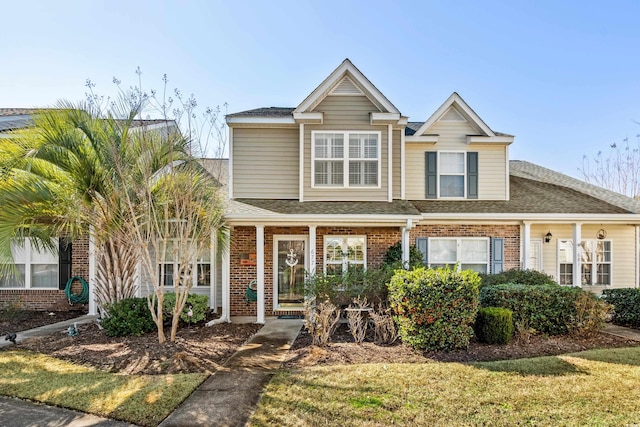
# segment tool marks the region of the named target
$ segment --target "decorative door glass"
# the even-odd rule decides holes
[[[305,240],[297,239],[284,239],[277,241],[277,300],[279,308],[294,307],[301,307],[304,302],[304,289],[306,258],[306,244]]]

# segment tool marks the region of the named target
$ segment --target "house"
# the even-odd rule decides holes
[[[390,245],[402,241],[403,259],[408,261],[409,245],[417,245],[427,266],[457,265],[490,274],[513,268],[541,270],[565,285],[580,286],[598,293],[607,288],[638,286],[640,276],[638,258],[640,204],[631,199],[528,162],[509,160],[509,148],[515,137],[495,131],[455,92],[432,115],[421,122],[411,122],[347,58],[295,108],[260,108],[227,115],[230,145],[227,221],[230,228],[228,258],[221,263],[222,316],[250,316],[262,323],[266,316],[291,314],[301,310],[304,296],[299,289],[306,273],[323,272],[337,275],[349,267],[372,268],[380,265]],[[258,301],[248,304],[244,299],[246,286],[255,280]]]
[[[389,247],[401,241],[404,261],[409,259],[409,247],[416,244],[427,266],[455,265],[489,274],[512,268],[535,269],[551,275],[562,285],[580,286],[596,293],[608,288],[635,287],[639,285],[640,202],[528,162],[508,159],[514,136],[495,131],[455,92],[431,116],[420,122],[409,121],[347,58],[297,106],[259,108],[227,115],[230,145],[229,160],[203,159],[203,164],[224,186],[228,194],[225,217],[229,226],[228,246],[199,258],[193,293],[208,294],[211,307],[220,309],[222,321],[240,317],[261,323],[269,316],[298,314],[303,308],[304,295],[300,288],[306,276],[317,272],[339,274],[349,268],[375,268],[381,264]],[[94,281],[87,265],[92,251],[73,245],[71,272]],[[42,290],[0,284],[0,303],[15,295],[30,299]],[[256,301],[244,298],[248,287],[255,285]],[[148,285],[140,282],[140,295],[148,293]],[[53,298],[59,290],[52,288],[45,298]]]

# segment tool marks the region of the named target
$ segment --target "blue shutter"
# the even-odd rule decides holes
[[[422,261],[425,266],[427,265],[428,261],[428,239],[425,237],[420,237],[416,238],[416,245],[417,249],[421,252],[422,256]]]
[[[428,199],[437,199],[437,151],[426,151],[425,154],[425,175],[426,183],[425,181],[426,197]]]
[[[504,238],[491,238],[491,273],[496,274],[502,272],[504,269]]]
[[[72,243],[62,238],[59,241],[58,253],[59,255],[59,289],[63,290],[66,286],[67,281],[71,278],[72,258]]]
[[[478,152],[467,152],[467,198],[472,199],[478,199]]]

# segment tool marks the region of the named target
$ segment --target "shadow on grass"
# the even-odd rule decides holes
[[[470,364],[474,367],[495,372],[502,372],[513,373],[525,376],[558,376],[584,374],[587,373],[579,369],[574,365],[559,358],[554,356],[542,357],[526,359],[519,359],[490,362],[481,362]]]
[[[592,361],[633,366],[640,366],[640,347],[629,347],[627,348],[620,348],[600,349],[568,354],[570,356]]]

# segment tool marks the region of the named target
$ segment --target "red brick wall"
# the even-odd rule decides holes
[[[504,253],[505,259],[504,266],[504,270],[515,268],[520,268],[520,229],[519,225],[463,225],[436,224],[432,225],[419,225],[413,228],[410,233],[411,244],[415,244],[415,237],[493,237],[504,238]]]
[[[27,310],[46,311],[87,310],[87,306],[81,304],[69,305],[64,290],[52,289],[16,289],[12,290],[4,289],[0,289],[0,306],[7,304],[17,304],[22,308]],[[84,237],[73,242],[72,251],[72,275],[83,277],[88,283],[89,267],[89,241],[88,237]],[[82,292],[79,284],[74,284],[72,290],[75,294]]]

